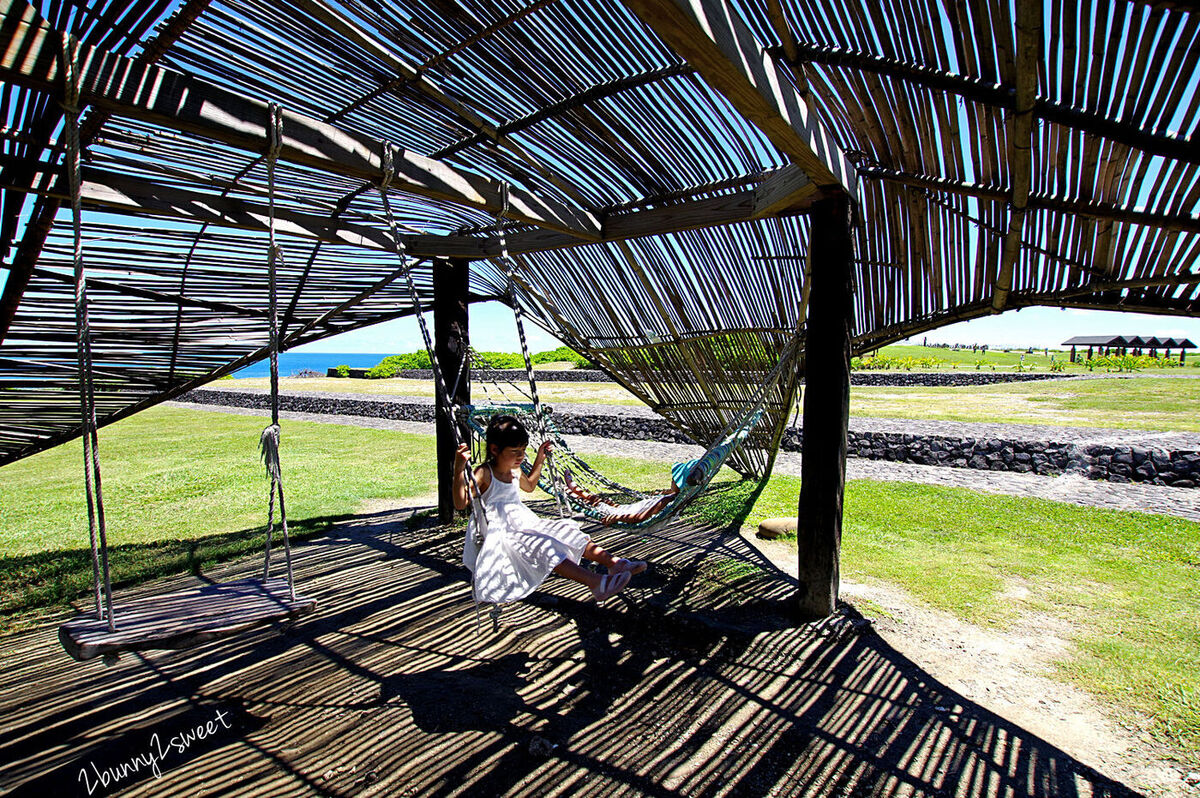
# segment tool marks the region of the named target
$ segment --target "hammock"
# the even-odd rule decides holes
[[[671,519],[685,506],[704,491],[732,453],[742,445],[761,421],[770,388],[775,385],[796,351],[797,342],[793,340],[785,349],[749,407],[730,422],[716,441],[692,468],[689,478],[670,501],[647,518],[634,522],[617,522],[611,525],[626,529],[642,529],[654,527]],[[631,504],[641,502],[656,495],[641,492],[610,479],[589,464],[572,449],[554,422],[551,408],[532,402],[464,406],[459,412],[478,440],[484,436],[488,421],[496,415],[507,414],[531,420],[527,427],[541,430],[544,439],[554,443],[560,469],[564,464],[574,475],[602,488],[588,492],[618,493],[632,500]],[[622,505],[606,513],[582,501],[555,478],[555,470],[548,469],[539,476],[539,487],[561,503],[594,520],[603,521],[611,515],[621,515]],[[536,382],[531,367],[528,371],[532,394],[536,396]],[[533,468],[527,461],[521,468],[528,474]]]
[[[590,465],[571,448],[555,424],[550,413],[543,409],[543,419],[547,439],[554,443],[561,472],[569,469],[575,476],[586,474],[594,484],[600,485],[606,493],[619,493],[633,500],[630,504],[622,505],[607,513],[581,501],[556,479],[549,477],[545,471],[539,476],[538,486],[579,513],[601,522],[611,514],[622,515],[622,509],[655,496],[623,485],[610,479]],[[617,522],[611,525],[625,529],[641,529],[654,527],[671,519],[686,505],[704,491],[732,453],[743,443],[761,420],[765,408],[759,404],[737,428],[725,435],[702,456],[691,470],[693,476],[667,504],[645,519],[635,522]],[[465,406],[462,411],[472,431],[481,438],[486,432],[487,420],[496,415],[505,414],[532,419],[535,414],[532,404],[515,405]],[[527,474],[531,472],[532,464],[524,462],[521,469]]]

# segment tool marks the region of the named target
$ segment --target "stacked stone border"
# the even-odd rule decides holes
[[[862,386],[969,386],[1055,379],[1061,379],[1071,375],[1052,373],[969,371],[948,370],[939,372],[852,372],[851,384]],[[590,369],[568,369],[570,370],[537,371],[536,376],[539,382],[612,382],[612,378],[602,371]],[[473,370],[472,379],[491,380],[521,384],[527,381],[526,373],[523,369],[513,370]],[[398,372],[395,378],[428,381],[433,379],[432,369],[417,369]],[[350,369],[350,378],[364,378],[366,369]],[[328,377],[337,377],[336,368],[327,370]]]
[[[1052,475],[1078,473],[1091,479],[1117,483],[1142,482],[1190,489],[1200,485],[1200,452],[1099,444],[1078,444],[1039,440],[1011,440],[996,438],[955,438],[945,436],[850,430],[848,437],[848,454],[853,457],[946,467]],[[618,439],[689,443],[693,442],[663,419],[621,415],[580,415],[554,410],[555,423],[564,435],[586,435]],[[280,397],[281,410],[317,414],[358,416],[433,423],[435,406],[425,403],[284,394]],[[197,389],[179,398],[181,402],[263,409],[270,407],[267,394],[207,389]],[[803,438],[803,429],[793,428],[786,431],[781,447],[786,451],[800,451]]]

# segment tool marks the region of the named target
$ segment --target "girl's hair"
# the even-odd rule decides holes
[[[491,419],[486,430],[487,460],[488,464],[494,464],[496,459],[492,449],[494,444],[497,451],[514,446],[523,448],[527,446],[529,441],[529,434],[525,427],[516,417],[509,415],[497,415]]]

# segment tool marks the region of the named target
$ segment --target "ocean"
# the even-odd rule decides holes
[[[389,353],[306,353],[287,352],[279,354],[279,375],[284,376],[291,376],[303,370],[315,371],[324,377],[328,368],[345,365],[355,368],[369,368],[378,364]],[[234,372],[233,377],[268,377],[270,373],[269,359],[265,358],[263,360]]]

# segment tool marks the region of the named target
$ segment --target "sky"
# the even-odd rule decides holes
[[[1200,346],[1200,319],[1104,311],[1044,308],[1025,308],[1021,310],[950,325],[909,339],[908,343],[920,344],[926,337],[929,343],[987,344],[991,348],[1055,348],[1070,337],[1082,335],[1133,335],[1167,337],[1187,337]],[[346,333],[290,350],[294,352],[323,353],[371,353],[390,354],[416,351],[424,348],[416,319],[409,317]],[[499,302],[473,304],[470,309],[470,327],[472,343],[478,351],[520,352],[512,311]],[[563,343],[527,321],[526,328],[530,349],[534,353],[556,348]],[[432,334],[431,313],[426,316]]]

